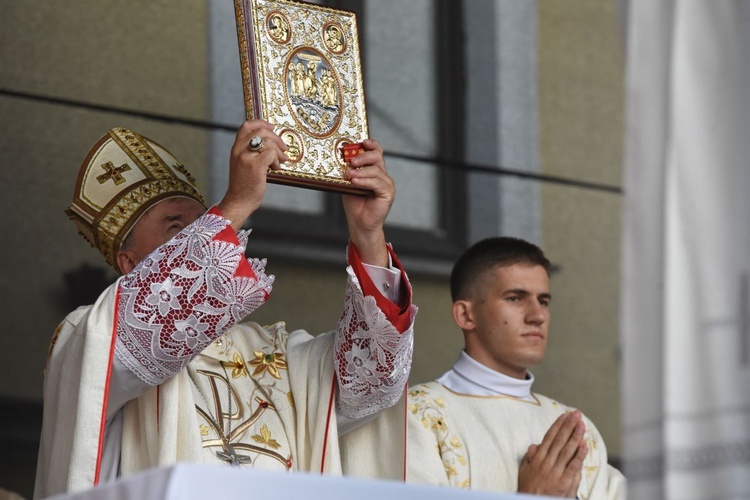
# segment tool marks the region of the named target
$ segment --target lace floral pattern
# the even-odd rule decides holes
[[[247,235],[242,231],[240,246],[215,237],[230,224],[226,219],[209,211],[147,257],[129,274],[120,280],[120,295],[115,352],[119,359],[142,380],[151,385],[161,384],[176,373],[196,355],[231,326],[262,305],[270,292],[274,277],[264,274],[265,260],[249,259],[252,275],[235,275],[244,253]]]
[[[363,295],[360,285],[353,271],[349,267],[346,300],[334,345],[335,353],[335,366],[338,379],[338,389],[337,408],[341,415],[353,419],[365,417],[396,403],[402,395],[407,382],[413,349],[413,327],[400,334],[378,307],[373,297]],[[410,321],[417,311],[411,305]]]

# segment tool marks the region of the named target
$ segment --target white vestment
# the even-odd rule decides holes
[[[245,322],[220,331],[215,324],[229,326],[261,304],[271,287],[260,261],[249,261],[241,276],[237,270],[245,243],[227,232],[228,221],[210,212],[141,262],[134,271],[108,288],[93,305],[73,311],[57,329],[50,353],[44,389],[44,417],[34,497],[88,488],[113,475],[102,469],[103,450],[109,433],[119,432],[120,460],[114,464],[116,476],[182,461],[203,463],[230,462],[268,469],[313,471],[337,474],[351,472],[341,461],[335,406],[353,407],[343,414],[356,418],[393,406],[369,423],[350,433],[352,442],[367,442],[383,428],[394,426],[396,435],[403,435],[403,410],[394,405],[403,391],[411,357],[412,325],[416,307],[407,306],[408,330],[399,334],[370,296],[363,294],[357,277],[350,267],[345,308],[337,331],[313,337],[301,330],[288,334],[282,323],[265,327]],[[144,382],[145,391],[126,403],[115,419],[107,408],[110,385],[114,358],[123,363]],[[357,452],[365,468],[380,477],[403,478],[403,451],[385,461]],[[382,364],[372,358],[389,359]]]
[[[544,396],[530,392],[532,378],[525,383],[494,372],[485,367],[477,368],[478,363],[463,353],[455,367],[438,380],[449,385],[462,388],[460,393],[437,381],[419,385],[409,390],[408,411],[407,481],[418,483],[503,492],[517,492],[519,466],[530,445],[540,443],[550,427],[560,415],[573,409]],[[606,447],[595,425],[584,416],[583,420],[586,426],[585,440],[589,451],[583,465],[582,478],[578,491],[578,498],[582,500],[625,499],[625,480],[621,473],[608,464]],[[505,394],[498,394],[497,389],[502,387]]]

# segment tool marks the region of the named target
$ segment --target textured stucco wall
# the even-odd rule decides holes
[[[204,181],[205,148],[202,130],[115,113],[89,110],[73,105],[53,104],[37,98],[24,98],[0,95],[0,120],[3,132],[0,136],[0,207],[4,215],[4,229],[11,240],[1,247],[4,285],[0,290],[6,333],[0,337],[0,395],[32,400],[41,397],[42,371],[51,333],[67,311],[63,273],[86,263],[100,264],[99,257],[79,236],[62,211],[70,202],[78,169],[90,146],[111,127],[126,126],[163,144],[193,170],[200,183]],[[205,116],[206,74],[204,1],[106,2],[78,0],[74,2],[5,2],[0,22],[0,89],[133,111],[196,119]]]
[[[544,250],[560,269],[551,280],[553,297],[550,345],[545,364],[534,371],[539,381],[536,389],[581,409],[595,422],[605,438],[610,454],[620,455],[619,369],[618,348],[619,255],[621,194],[547,184],[541,189]],[[623,55],[615,1],[577,0],[570,2],[538,0],[538,55],[541,171],[545,174],[612,186],[621,186]]]

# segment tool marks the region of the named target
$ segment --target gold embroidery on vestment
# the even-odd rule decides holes
[[[256,367],[253,373],[253,377],[259,375],[267,371],[269,373],[276,379],[282,379],[279,370],[285,370],[288,368],[284,353],[265,353],[258,351],[254,351],[255,359],[251,360],[248,365]]]
[[[234,353],[233,357],[233,361],[221,361],[221,364],[225,367],[232,368],[232,378],[235,379],[241,376],[248,376],[246,364],[240,353]]]
[[[295,408],[295,403],[294,399],[293,394],[290,390],[288,393],[287,391],[287,398],[292,408]]]
[[[431,430],[437,441],[437,450],[442,462],[449,483],[456,487],[467,488],[471,485],[468,475],[468,462],[463,454],[458,451],[464,447],[458,436],[451,436],[443,411],[445,407],[445,403],[442,397],[431,399],[429,389],[414,389],[408,394],[415,402],[409,405],[409,411],[419,418],[424,428]]]
[[[445,433],[447,432],[447,428],[442,418],[438,418],[428,415],[429,423],[431,429],[438,432]]]
[[[234,450],[250,451],[273,458],[283,464],[289,470],[292,465],[290,458],[284,456],[272,450],[251,444],[238,441],[249,428],[255,424],[266,410],[276,410],[275,406],[271,403],[258,397],[253,398],[258,405],[251,415],[232,430],[228,436],[224,436],[225,419],[236,420],[243,420],[242,405],[228,378],[218,373],[206,370],[197,370],[197,373],[208,377],[214,405],[214,411],[217,416],[215,420],[204,410],[195,404],[198,413],[205,421],[208,426],[202,424],[199,428],[201,436],[207,436],[211,428],[219,439],[202,439],[202,447],[207,448],[217,447],[224,448],[226,444],[230,444]],[[224,411],[221,403],[217,379],[226,384],[229,390],[229,396],[237,403],[237,411],[231,414]],[[266,424],[262,425],[260,433],[250,437],[256,441],[278,450],[282,445],[275,439],[271,438],[271,433]],[[262,440],[255,439],[258,435]]]
[[[60,333],[62,329],[63,324],[62,323],[57,326],[54,332],[48,349],[47,361],[45,367],[43,371],[43,375],[47,376],[46,375],[55,344],[56,344]]]
[[[255,435],[251,436],[252,439],[261,444],[264,444],[274,449],[278,449],[281,445],[274,439],[272,438],[270,429],[264,423],[260,430],[260,433]]]

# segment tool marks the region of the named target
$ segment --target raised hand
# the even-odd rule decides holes
[[[250,215],[259,208],[263,200],[267,185],[266,180],[268,169],[278,170],[281,163],[287,161],[288,157],[284,152],[287,148],[283,141],[273,130],[273,125],[263,120],[245,121],[238,131],[230,153],[229,182],[226,194],[218,206],[224,216],[230,220],[235,231],[239,230]],[[251,150],[250,141],[256,136],[260,138],[262,146]]]
[[[346,215],[351,241],[356,246],[359,255],[364,263],[386,267],[388,263],[388,257],[383,229],[384,223],[395,198],[395,183],[386,171],[382,148],[374,139],[366,139],[363,143],[365,151],[350,161],[351,168],[346,172],[353,185],[373,191],[367,197],[347,195],[343,196],[343,204]]]

